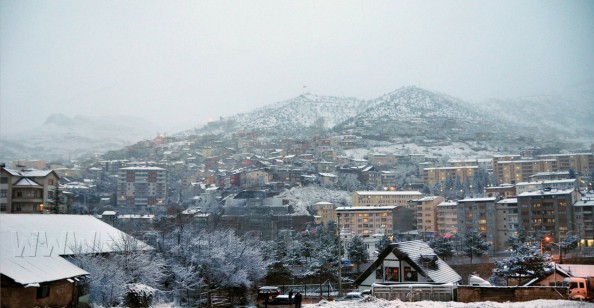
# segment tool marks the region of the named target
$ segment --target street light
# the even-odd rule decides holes
[[[543,254],[543,242],[547,242],[548,243],[551,239],[548,235],[546,236],[541,240],[540,241],[540,253],[542,257]]]

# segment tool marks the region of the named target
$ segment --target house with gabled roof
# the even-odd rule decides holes
[[[380,283],[384,282],[401,283],[429,282],[442,283],[456,283],[462,280],[462,277],[456,272],[445,262],[437,256],[431,247],[425,242],[419,240],[411,241],[392,243],[379,254],[377,260],[370,265],[368,269],[361,274],[354,282],[361,291],[370,289],[373,283]]]
[[[0,212],[7,213],[42,213],[44,207],[49,201],[53,200],[53,195],[56,189],[59,185],[59,176],[54,170],[44,170],[28,169],[18,170],[1,167],[0,170]],[[62,205],[62,212],[66,211],[64,203]]]
[[[0,300],[3,307],[75,307],[87,298],[85,288],[88,272],[70,262],[70,257],[79,254],[100,254],[104,255],[132,250],[152,250],[153,248],[142,242],[134,240],[131,236],[92,216],[76,215],[47,215],[25,214],[18,215],[0,214]]]

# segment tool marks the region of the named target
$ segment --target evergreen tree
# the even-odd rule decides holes
[[[484,240],[484,234],[474,231],[466,233],[463,239],[463,247],[464,245],[463,251],[465,255],[470,257],[470,261],[472,264],[473,257],[476,256],[480,257],[488,250],[491,245],[491,243]]]
[[[452,241],[443,237],[435,237],[430,240],[428,244],[440,258],[444,259],[444,260],[453,256],[454,254],[454,245]]]
[[[56,185],[55,190],[54,188],[53,199],[49,201],[50,206],[50,210],[49,208],[50,213],[56,214],[60,214],[61,211],[60,206],[62,203],[60,195],[60,191],[58,187],[58,185]]]
[[[526,281],[536,278],[542,278],[553,271],[550,255],[546,254],[541,254],[540,247],[536,247],[537,245],[527,243],[519,242],[514,256],[495,262],[496,267],[493,271],[492,281],[496,281],[499,279],[503,279],[509,285],[509,279],[516,279],[519,285]]]
[[[386,249],[390,244],[391,242],[388,236],[384,234],[379,240],[377,244],[376,245],[376,250],[379,254],[380,253]]]
[[[357,267],[357,272],[360,273],[360,264],[365,262],[369,259],[369,255],[368,250],[366,246],[361,237],[355,235],[351,240],[347,247],[349,257],[350,261],[356,263]]]

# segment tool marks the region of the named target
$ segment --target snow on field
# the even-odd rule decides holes
[[[590,303],[562,300],[538,300],[523,302],[508,302],[504,303],[490,302],[458,303],[460,302],[445,302],[423,301],[415,302],[389,301],[381,299],[368,299],[370,300],[356,302],[352,301],[332,302],[322,301],[316,304],[306,304],[302,306],[305,308],[322,307],[327,308],[427,308],[456,308],[460,307],[469,308],[518,308],[522,307],[547,308],[571,308],[594,307],[594,303]]]
[[[294,207],[295,214],[308,214],[307,207],[319,202],[330,202],[337,205],[347,206],[351,204],[351,197],[352,193],[346,191],[329,189],[316,186],[305,186],[303,187],[295,187],[280,194],[278,198],[288,199]]]

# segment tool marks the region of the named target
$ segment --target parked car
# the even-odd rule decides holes
[[[348,292],[345,296],[337,299],[337,301],[346,301],[361,300],[365,298],[365,296],[361,293],[363,292]]]
[[[258,289],[258,295],[257,299],[262,301],[267,299],[270,300],[278,296],[281,292],[280,293],[280,288],[275,286],[263,286]]]
[[[268,305],[290,305],[291,303],[291,302],[288,295],[282,294],[284,295],[279,295],[274,298],[273,299],[268,301]]]

